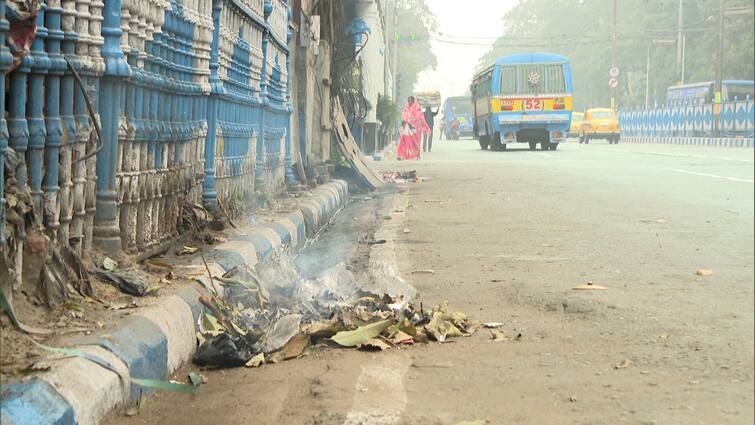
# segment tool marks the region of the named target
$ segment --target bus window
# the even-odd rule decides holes
[[[516,68],[513,66],[502,66],[501,69],[500,94],[505,95],[512,95],[517,94],[516,81]]]
[[[546,79],[547,89],[548,93],[565,93],[565,82],[564,75],[563,66],[559,64],[554,64],[545,66],[546,72]]]
[[[735,96],[739,100],[745,100],[748,95],[752,101],[754,99],[755,89],[755,85],[738,85],[728,84],[724,86],[724,99],[730,101],[734,101]]]
[[[472,108],[471,101],[463,101],[459,100],[451,103],[451,110],[455,115],[462,114],[472,114]]]
[[[551,94],[561,94],[566,92],[566,84],[564,72],[564,68],[562,64],[524,64],[516,66],[505,66],[501,68],[501,95],[528,95]]]

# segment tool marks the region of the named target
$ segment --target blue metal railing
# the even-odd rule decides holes
[[[683,102],[646,109],[641,107],[624,109],[619,112],[622,135],[633,137],[649,137],[653,138],[668,137],[712,137],[735,138],[752,138],[755,130],[755,112],[752,99],[748,96],[744,99],[737,99],[717,105],[713,103]],[[718,124],[718,134],[716,134],[716,125],[715,119]],[[714,114],[718,106],[720,113]]]
[[[219,200],[248,196],[254,191],[269,192],[278,190],[292,178],[289,127],[291,102],[288,90],[290,4],[284,0],[46,0],[36,17],[36,36],[29,52],[13,70],[14,59],[5,43],[10,24],[5,18],[6,0],[0,0],[0,69],[7,78],[0,79],[0,97],[5,113],[0,122],[0,157],[12,148],[17,160],[12,182],[19,191],[29,190],[39,222],[60,240],[86,256],[94,240],[108,252],[123,250],[133,253],[149,251],[175,236],[182,202],[201,203],[214,208]],[[0,246],[6,245],[6,191],[0,199]],[[93,134],[93,119],[101,123],[102,141]],[[3,165],[0,160],[0,187],[5,187]],[[93,112],[88,111],[87,100],[91,100]],[[23,228],[15,239],[23,238]]]

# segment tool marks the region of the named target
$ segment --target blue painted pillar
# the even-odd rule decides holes
[[[288,184],[294,184],[296,179],[293,172],[291,151],[292,147],[291,134],[291,122],[293,115],[293,110],[291,100],[291,89],[290,85],[291,81],[291,59],[292,49],[289,49],[286,55],[286,62],[285,64],[287,73],[286,88],[286,92],[285,97],[286,101],[285,105],[287,113],[286,121],[285,154],[285,179]],[[290,4],[287,4],[288,27],[287,36],[287,42],[290,48],[290,46],[293,36],[290,26],[293,14]]]
[[[266,24],[263,31],[262,44],[262,63],[260,83],[260,97],[261,103],[259,115],[259,131],[257,139],[255,173],[255,191],[261,191],[265,189],[264,172],[266,167],[263,155],[263,147],[266,142],[265,120],[267,109],[271,104],[268,98],[267,59],[268,49],[270,34],[269,25],[267,22],[273,10],[273,6],[270,0],[264,0],[264,17]]]
[[[95,243],[107,253],[113,255],[120,251],[121,241],[117,213],[116,172],[117,163],[119,122],[123,100],[125,80],[130,77],[131,71],[120,46],[122,32],[120,27],[121,15],[121,0],[107,0],[103,12],[102,34],[105,39],[101,54],[105,63],[105,71],[100,83],[100,115],[102,127],[102,147],[98,153],[96,166],[97,182],[96,210],[94,218],[93,238]]]
[[[79,168],[85,175],[84,164],[73,164],[74,146],[77,140],[75,115],[74,117],[75,91],[79,88],[74,85],[74,78],[71,72],[65,72],[67,65],[64,59],[62,63],[64,73],[60,79],[60,114],[63,133],[59,153],[59,162],[60,166],[58,183],[59,187],[59,212],[58,216],[59,225],[58,238],[63,243],[70,243],[71,236],[70,225],[73,219],[75,201],[74,200],[74,169]],[[64,32],[62,47],[62,53],[67,56],[73,67],[78,70],[81,66],[75,52],[78,35],[75,31],[75,10],[64,9],[61,26]],[[83,187],[80,197],[79,208],[85,215]],[[49,28],[50,33],[51,37],[53,31]],[[48,127],[48,136],[51,131]]]
[[[215,209],[217,205],[217,191],[215,185],[215,173],[216,175],[215,162],[216,140],[218,113],[218,103],[223,92],[223,86],[219,78],[219,52],[220,30],[220,20],[222,9],[222,0],[214,0],[212,17],[214,26],[211,44],[210,61],[209,65],[210,73],[209,79],[210,87],[210,94],[207,106],[207,134],[205,139],[204,154],[203,204],[210,209]]]
[[[27,103],[26,108],[29,134],[28,143],[28,161],[28,172],[29,184],[33,203],[38,213],[42,211],[42,200],[43,196],[42,187],[44,153],[46,134],[45,122],[43,114],[45,73],[46,74],[50,64],[44,45],[47,35],[47,31],[44,25],[45,8],[43,4],[37,15],[37,24],[36,37],[32,45],[31,52],[27,58],[30,66],[30,71]],[[41,214],[36,214],[37,219],[41,219]]]
[[[5,43],[6,34],[9,29],[9,23],[5,18],[5,0],[0,0],[0,73],[2,74],[0,80],[0,110],[5,111],[5,96],[6,92],[5,81],[5,76],[12,62],[12,57],[8,48]],[[0,115],[0,248],[6,245],[5,230],[5,212],[6,200],[4,197],[4,163],[3,159],[7,150],[9,136],[5,113]]]
[[[44,113],[46,128],[45,155],[45,173],[43,185],[44,199],[44,221],[46,226],[57,234],[60,214],[58,198],[60,190],[59,183],[59,172],[60,148],[63,135],[63,129],[60,116],[61,98],[61,77],[66,69],[66,64],[61,52],[61,43],[64,37],[64,33],[61,29],[61,21],[63,10],[58,3],[51,1],[45,13],[45,20],[48,33],[46,46],[49,59],[48,75],[46,79]],[[63,243],[68,243],[66,239]]]

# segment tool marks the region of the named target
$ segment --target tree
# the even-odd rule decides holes
[[[515,52],[544,51],[563,54],[571,60],[574,85],[575,109],[609,105],[610,91],[607,83],[612,53],[612,2],[604,0],[523,0],[504,16],[504,30],[491,51],[482,58],[480,66],[492,63],[496,57]],[[616,92],[618,106],[634,106],[644,104],[646,79],[646,60],[649,44],[654,40],[676,40],[678,5],[677,1],[638,0],[618,0],[617,27],[617,65],[622,71],[619,87]],[[718,0],[687,1],[683,2],[685,23],[684,30],[687,37],[685,60],[685,82],[712,81],[715,75],[715,60],[718,8]],[[751,28],[752,14],[744,18],[727,18],[724,47],[724,79],[753,79],[753,34]],[[650,95],[663,102],[667,86],[678,84],[679,76],[676,72],[676,44],[650,44]],[[726,0],[726,7],[753,5],[747,0]]]
[[[425,70],[434,69],[437,65],[437,58],[432,51],[430,40],[431,34],[437,30],[437,19],[425,2],[425,0],[398,0],[398,34],[395,41],[398,49],[398,67],[397,72],[398,98],[403,99],[411,94],[418,78],[418,74]]]

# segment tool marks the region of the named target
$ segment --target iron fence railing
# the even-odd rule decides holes
[[[250,195],[252,191],[277,192],[292,177],[289,128],[291,110],[289,90],[290,0],[46,0],[36,11],[29,0],[0,0],[0,98],[4,112],[0,122],[0,173],[0,247],[8,244],[7,216],[10,208],[17,208],[17,197],[28,193],[37,222],[58,240],[86,257],[94,240],[107,251],[146,252],[175,236],[181,202],[203,203],[214,208],[218,200]],[[25,237],[24,224],[15,223],[11,250],[19,251]],[[25,45],[16,30],[27,23],[31,45]],[[96,133],[94,123],[101,123],[101,140]],[[13,205],[7,203],[11,188]]]
[[[619,119],[623,136],[637,137],[716,137],[729,138],[736,137],[753,138],[753,133],[755,129],[755,111],[753,107],[753,101],[749,96],[745,99],[735,99],[718,105],[711,103],[687,102],[666,105],[650,108],[641,107],[624,109],[619,112]]]

